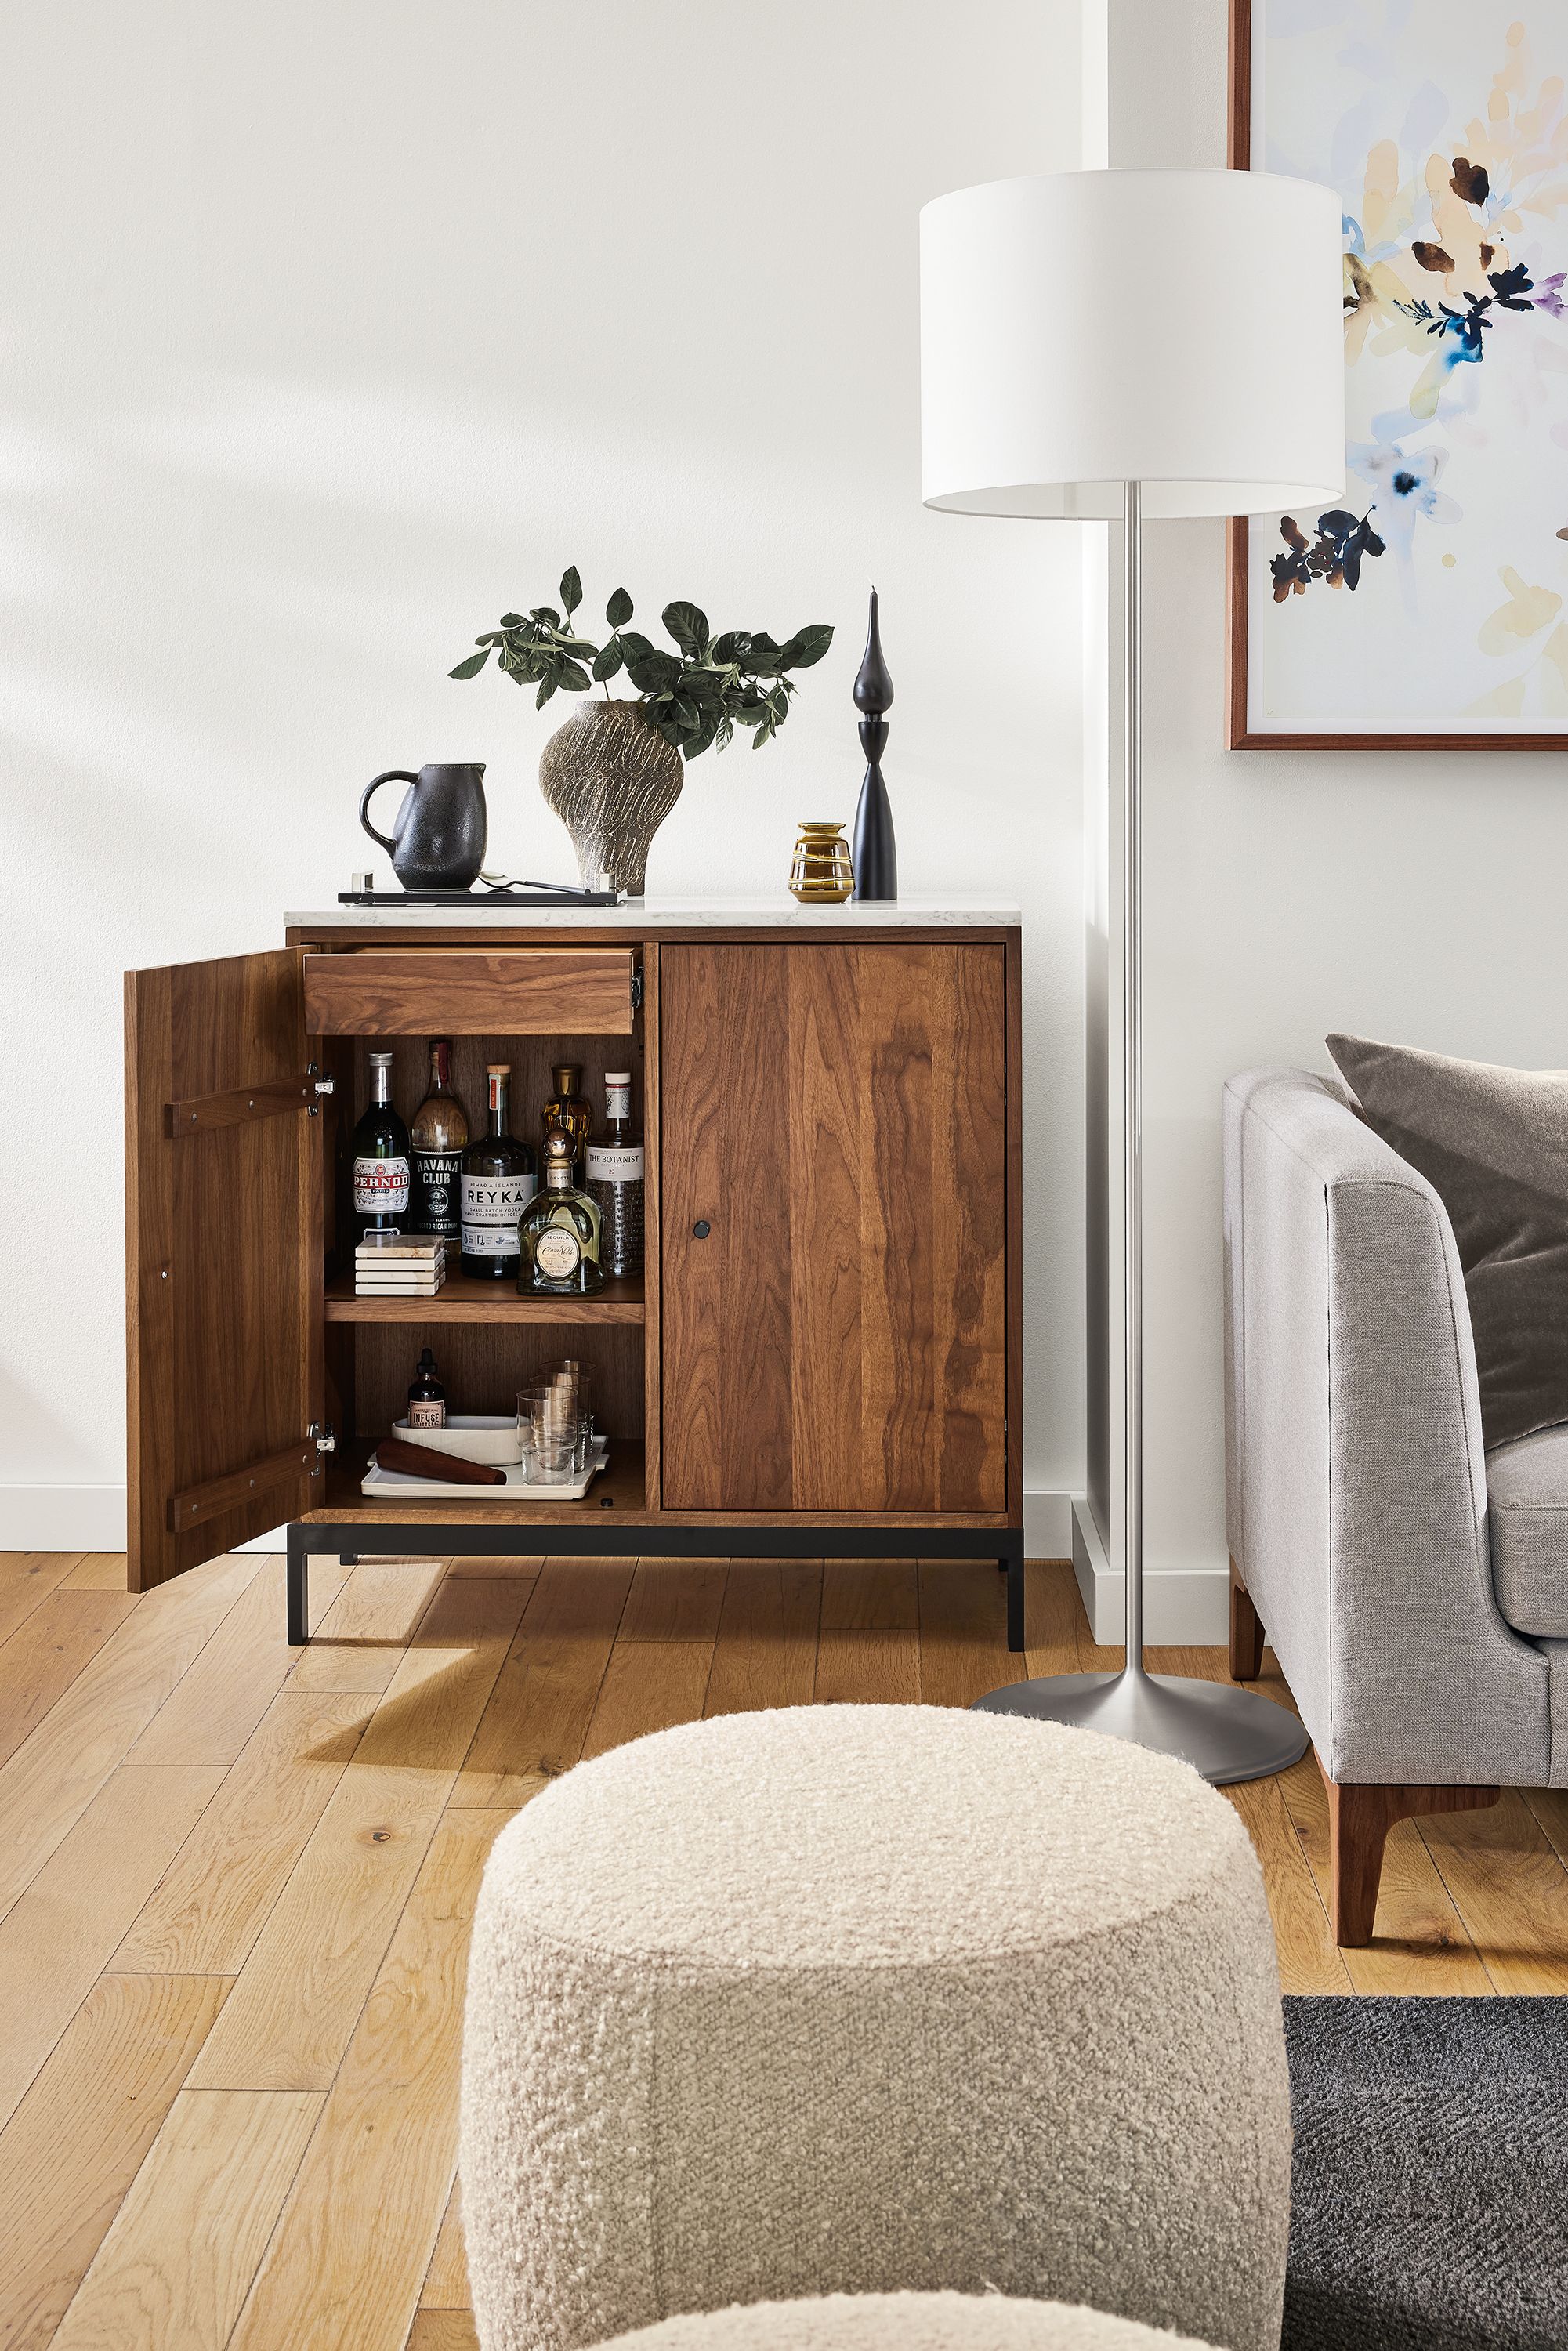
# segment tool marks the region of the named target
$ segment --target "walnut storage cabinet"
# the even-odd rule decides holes
[[[129,974],[126,987],[130,1573],[141,1590],[287,1522],[290,1639],[305,1639],[308,1553],[444,1552],[968,1557],[1009,1567],[1009,1640],[1022,1646],[1019,935],[1011,912],[921,918],[916,909],[770,910],[758,920],[625,907],[576,914],[367,910],[291,918],[283,950]],[[512,1064],[512,1131],[535,1144],[552,1061],[580,1061],[598,1123],[605,1069],[629,1065],[646,1152],[645,1270],[591,1298],[533,1298],[452,1271],[434,1298],[356,1297],[347,1161],[374,1049],[394,1053],[392,1099],[408,1118],[425,1092],[427,1038],[453,1037],[454,1087],[482,1127],[486,1061]],[[423,1346],[434,1349],[454,1412],[506,1412],[535,1370],[570,1353],[592,1364],[596,1414],[612,1437],[609,1464],[582,1501],[371,1501],[360,1491],[367,1455],[401,1410]]]

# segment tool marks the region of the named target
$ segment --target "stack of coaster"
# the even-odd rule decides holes
[[[445,1243],[440,1237],[367,1232],[357,1246],[355,1262],[355,1295],[434,1295],[444,1284],[445,1270]]]

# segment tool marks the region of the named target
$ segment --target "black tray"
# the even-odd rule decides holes
[[[501,889],[445,889],[349,892],[338,893],[338,903],[347,905],[382,906],[423,905],[457,908],[493,904],[540,906],[613,906],[621,902],[617,893],[549,885],[525,884]]]

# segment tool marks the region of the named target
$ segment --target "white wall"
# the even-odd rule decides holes
[[[1232,753],[1224,748],[1223,524],[1153,525],[1145,535],[1145,933],[1146,1468],[1149,1562],[1155,1571],[1224,1570],[1219,1092],[1227,1073],[1267,1062],[1327,1068],[1323,1034],[1338,1028],[1455,1054],[1540,1068],[1568,1065],[1568,767],[1559,754]],[[1225,0],[1112,0],[1113,148],[1118,162],[1224,162]]]
[[[488,760],[496,862],[566,879],[569,846],[538,800],[534,768],[551,717],[492,675],[461,688],[444,674],[502,609],[547,598],[567,560],[580,564],[595,608],[623,580],[646,621],[672,596],[694,597],[719,624],[840,627],[778,746],[701,761],[653,852],[649,890],[778,887],[801,814],[852,814],[861,772],[849,696],[873,579],[897,690],[888,764],[906,888],[1006,887],[1025,900],[1029,1201],[1028,1485],[1075,1488],[1082,1464],[1079,550],[1074,534],[926,516],[918,506],[915,212],[950,186],[1078,162],[1078,0],[800,0],[792,9],[612,0],[572,16],[531,0],[277,0],[267,8],[57,0],[12,14],[0,101],[0,573],[5,822],[1,945],[11,1040],[0,1364],[0,1545],[118,1541],[122,1472],[120,970],[277,944],[284,906],[325,903],[367,853],[354,808],[371,773],[437,758]],[[1213,1088],[1164,1070],[1206,1136]],[[1179,1513],[1183,1540],[1208,1539],[1203,1507]]]

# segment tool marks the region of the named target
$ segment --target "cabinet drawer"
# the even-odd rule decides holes
[[[539,948],[501,950],[423,948],[307,955],[304,962],[306,1027],[310,1035],[404,1036],[429,1032],[458,1035],[629,1034],[632,1027],[634,949],[629,948]]]

